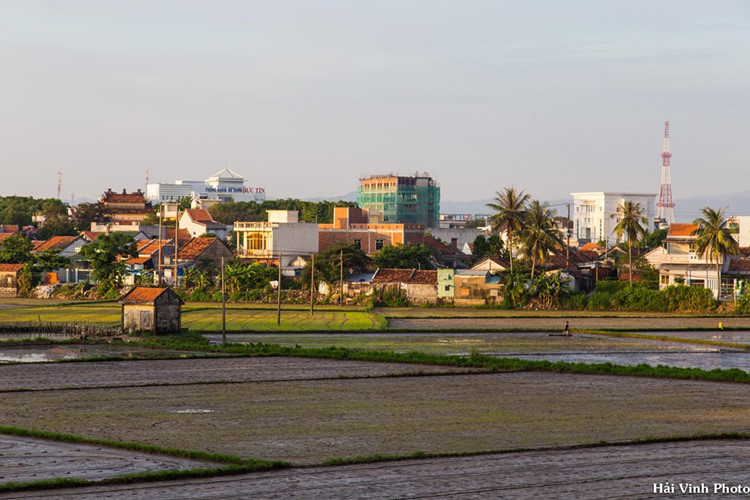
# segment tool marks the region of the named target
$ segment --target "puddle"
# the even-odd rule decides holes
[[[183,410],[178,410],[174,413],[183,414],[198,414],[215,413],[215,410],[205,409],[187,409]]]

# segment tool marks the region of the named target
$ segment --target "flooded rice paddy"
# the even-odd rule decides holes
[[[474,351],[487,355],[501,357],[515,357],[523,359],[589,363],[610,363],[622,365],[636,365],[643,364],[702,369],[706,370],[735,368],[750,372],[750,353],[742,348],[750,348],[750,332],[716,332],[706,331],[682,332],[641,332],[645,335],[674,338],[674,341],[614,337],[601,335],[575,334],[571,337],[551,335],[547,332],[455,333],[402,333],[352,334],[260,334],[242,333],[228,335],[228,341],[238,343],[268,343],[311,348],[342,347],[354,349],[373,349],[400,352],[418,351],[450,355],[467,355]],[[734,345],[728,346],[718,346],[689,343],[695,340],[713,341]],[[207,338],[213,342],[221,342],[221,335],[207,334]]]

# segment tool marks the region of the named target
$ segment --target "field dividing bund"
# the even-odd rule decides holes
[[[330,459],[380,455],[407,455],[420,451],[430,453],[468,453],[626,441],[650,437],[692,436],[727,432],[750,433],[750,395],[745,384],[530,372],[485,374],[413,376],[288,381],[272,380],[226,384],[198,384],[173,386],[89,388],[65,391],[5,392],[0,417],[5,425],[112,440],[137,442],[161,447],[187,449],[265,460],[282,460],[298,464],[316,464]],[[138,369],[121,375],[138,384]],[[183,360],[187,367],[194,360]]]

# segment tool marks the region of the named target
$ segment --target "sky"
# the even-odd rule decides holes
[[[330,198],[357,190],[358,179],[373,174],[427,172],[440,183],[442,200],[463,201],[491,198],[506,186],[514,186],[541,200],[556,200],[578,191],[659,192],[664,121],[671,120],[672,188],[675,198],[750,191],[748,123],[750,76],[750,2],[676,0],[496,1],[450,0],[253,0],[75,1],[0,0],[0,195],[56,197],[58,172],[62,172],[62,198],[97,198],[107,189],[144,189],[148,170],[150,182],[201,180],[226,167],[243,175],[251,187],[265,187],[268,198]]]

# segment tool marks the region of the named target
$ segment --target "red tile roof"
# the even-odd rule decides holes
[[[125,260],[126,265],[131,265],[144,264],[152,259],[151,255],[146,257],[140,257],[132,258]]]
[[[674,223],[669,226],[667,237],[676,237],[695,236],[697,231],[699,227],[697,224],[687,223]]]
[[[215,242],[220,241],[215,237],[202,237],[198,238],[194,238],[179,250],[177,258],[180,260],[195,260],[210,246]]]
[[[61,250],[67,247],[73,243],[80,236],[54,236],[47,240],[42,242],[33,248],[33,252],[40,252],[46,250]]]
[[[143,192],[129,193],[125,192],[121,193],[116,193],[110,190],[109,190],[101,197],[101,201],[107,203],[132,203],[145,204],[146,200]]]
[[[437,270],[416,270],[407,283],[412,284],[424,284],[433,285],[437,284]]]
[[[382,269],[377,270],[372,279],[372,283],[397,283],[420,284],[437,284],[437,271],[431,270],[399,269]]]
[[[729,263],[728,272],[750,272],[750,260],[746,259],[732,259]]]
[[[192,220],[196,222],[200,222],[204,223],[211,222],[215,222],[208,211],[209,210],[203,209],[187,209],[186,211]]]
[[[84,231],[80,231],[80,236],[89,241],[93,241],[100,236],[104,234],[106,234],[106,232]]]
[[[11,233],[16,233],[20,232],[20,227],[19,225],[11,224],[3,224],[5,225],[0,225],[1,230],[0,232]]]
[[[17,272],[21,270],[24,266],[24,264],[12,264],[0,263],[0,272]]]
[[[135,287],[120,299],[120,303],[126,304],[127,303],[152,303],[170,288],[144,287]]]
[[[4,240],[15,235],[12,233],[0,233],[0,246]]]
[[[412,269],[378,269],[372,279],[372,283],[404,283],[410,278],[414,270]]]

